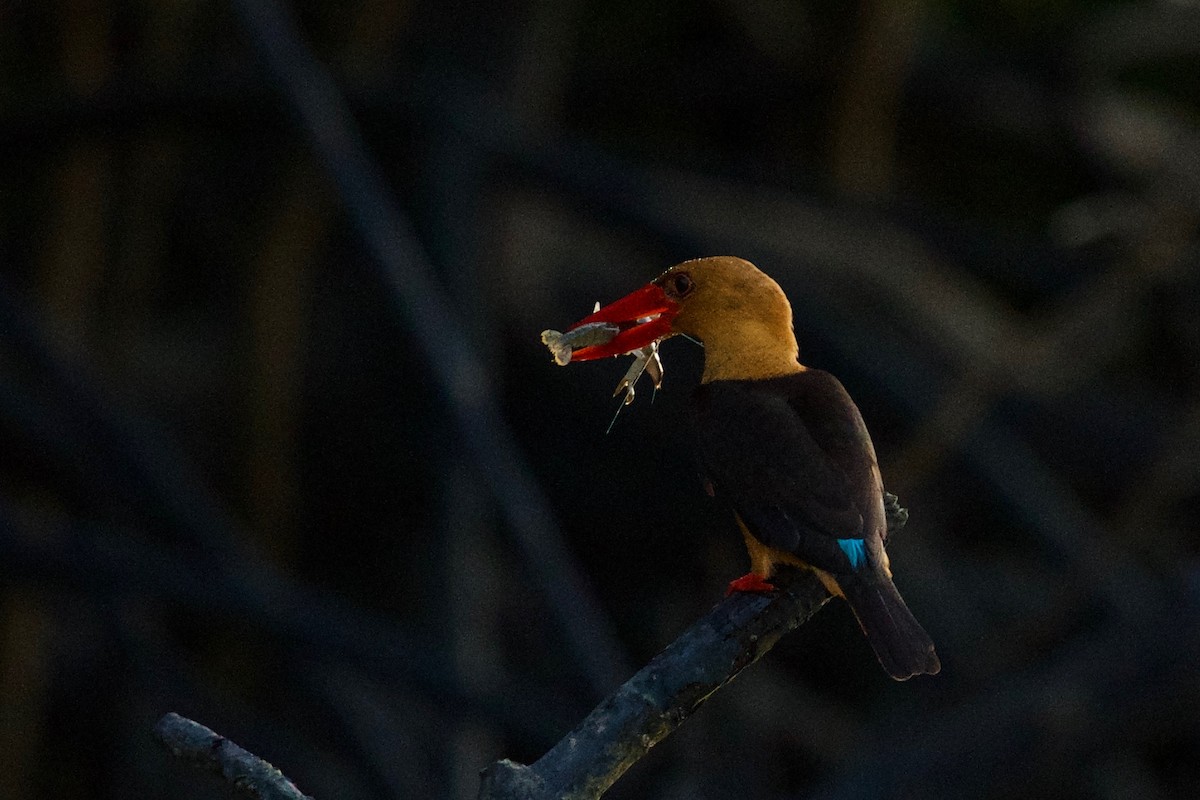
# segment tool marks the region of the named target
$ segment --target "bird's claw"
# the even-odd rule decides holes
[[[744,593],[767,594],[778,592],[777,588],[763,577],[755,573],[751,572],[729,583],[726,593],[727,597],[735,593]]]

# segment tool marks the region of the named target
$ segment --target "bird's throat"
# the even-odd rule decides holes
[[[798,362],[798,347],[793,332],[789,328],[784,331],[769,332],[743,329],[739,335],[714,336],[704,340],[705,360],[702,383],[720,380],[760,380],[798,373],[807,369]]]

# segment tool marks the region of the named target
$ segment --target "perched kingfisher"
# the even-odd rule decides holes
[[[872,441],[858,408],[835,376],[800,363],[790,304],[777,283],[749,262],[735,257],[711,257],[679,263],[641,289],[602,308],[572,326],[601,323],[618,327],[611,341],[575,350],[570,360],[587,360],[628,353],[679,333],[701,341],[705,349],[702,381],[693,394],[692,412],[699,462],[707,491],[729,502],[750,554],[751,572],[730,584],[730,591],[769,592],[775,589],[768,581],[779,563],[811,568],[831,593],[847,600],[883,668],[896,680],[940,672],[940,663],[931,639],[912,614],[894,585],[885,546],[887,527],[882,480]]]

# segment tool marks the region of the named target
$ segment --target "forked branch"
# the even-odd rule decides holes
[[[781,637],[807,621],[831,596],[814,574],[806,571],[779,575],[780,592],[773,596],[739,594],[726,598],[599,705],[581,723],[534,764],[526,766],[507,760],[497,762],[483,771],[479,800],[591,800],[599,797],[648,750],[672,732],[714,692],[771,649]]]

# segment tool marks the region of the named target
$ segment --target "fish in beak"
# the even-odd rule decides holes
[[[585,325],[605,324],[618,326],[619,331],[608,343],[586,346],[574,351],[571,356],[572,361],[594,360],[610,356],[619,356],[639,350],[672,334],[672,322],[679,309],[679,304],[672,300],[659,285],[652,283],[599,309],[568,328],[567,333]]]

